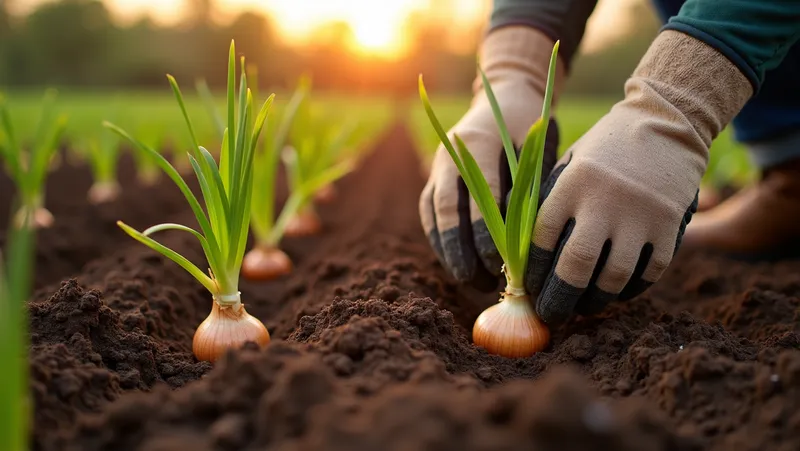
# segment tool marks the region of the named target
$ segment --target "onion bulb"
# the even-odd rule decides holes
[[[118,183],[111,181],[113,182],[99,182],[92,185],[88,192],[88,198],[91,204],[97,205],[109,202],[117,199],[120,192],[120,188]]]
[[[315,235],[321,231],[322,227],[321,221],[316,212],[313,208],[307,208],[300,211],[291,217],[288,222],[285,229],[284,235],[291,237],[299,237]]]
[[[293,266],[292,262],[286,253],[280,249],[272,247],[261,246],[257,246],[248,252],[244,257],[241,270],[244,277],[248,279],[261,281],[272,280],[291,273]]]
[[[475,345],[485,348],[489,353],[511,358],[528,357],[546,348],[549,342],[550,334],[546,325],[536,314],[531,304],[529,295],[520,290],[521,294],[508,294],[509,288],[499,303],[487,309],[478,316],[473,328],[473,340]]]
[[[41,207],[35,208],[32,214],[29,214],[30,209],[23,207],[17,211],[14,221],[17,227],[26,227],[34,229],[43,229],[50,228],[54,223],[54,216],[47,208]]]
[[[265,326],[256,318],[247,313],[242,303],[238,301],[231,305],[221,306],[219,302],[215,299],[213,303],[212,310],[208,317],[202,322],[196,331],[193,340],[193,351],[198,360],[213,362],[223,355],[227,349],[238,348],[246,342],[254,342],[260,346],[264,346],[270,342],[270,336]]]
[[[315,193],[314,198],[314,202],[321,204],[327,204],[332,202],[336,199],[337,195],[337,190],[333,184],[326,184]]]

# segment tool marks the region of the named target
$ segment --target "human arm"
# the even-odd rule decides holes
[[[576,314],[591,314],[600,311],[611,301],[632,299],[660,279],[680,244],[681,236],[694,211],[697,188],[706,167],[710,144],[762,85],[765,71],[778,65],[798,39],[800,19],[800,2],[688,0],[658,35],[625,86],[625,98],[615,106],[566,153],[542,188],[546,195],[534,233],[534,248],[527,281],[529,291],[539,294],[536,307],[545,322],[556,323]]]

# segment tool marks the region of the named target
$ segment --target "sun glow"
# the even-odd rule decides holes
[[[454,30],[477,23],[488,22],[492,0],[212,0],[216,12],[215,19],[224,22],[243,10],[253,10],[269,13],[281,35],[290,43],[306,42],[313,37],[314,31],[328,23],[336,21],[346,23],[352,31],[353,39],[350,45],[351,50],[360,53],[394,57],[402,55],[408,44],[404,26],[412,13],[419,12],[441,21]],[[630,14],[620,14],[620,10],[630,12],[630,6],[642,0],[600,0],[588,24],[582,44],[582,51],[588,53],[602,49],[625,34],[632,19]],[[179,22],[191,6],[191,0],[102,0],[111,10],[115,18],[123,23],[133,23],[146,13],[157,23],[169,25]],[[32,11],[37,6],[52,0],[14,0],[7,3],[8,10],[12,15],[21,16]]]
[[[351,28],[353,35],[352,49],[361,53],[377,54],[389,57],[400,55],[407,44],[403,31],[405,23],[413,12],[426,9],[429,2],[424,0],[297,0],[295,1],[272,1],[263,3],[264,7],[278,18],[277,24],[289,39],[303,40],[312,34],[313,30],[323,24],[336,21],[345,23]],[[241,2],[250,0],[237,0]]]
[[[315,31],[333,22],[340,22],[348,25],[352,33],[352,41],[347,46],[354,52],[392,58],[401,56],[410,43],[406,31],[406,26],[412,14],[419,12],[441,21],[456,30],[488,20],[489,8],[492,0],[212,0],[215,21],[226,22],[245,9],[269,14],[282,37],[289,43],[300,43],[315,39]],[[182,20],[192,6],[192,0],[101,0],[108,6],[115,18],[123,23],[132,23],[147,13],[157,24],[172,25]],[[20,15],[30,12],[36,5],[53,0],[15,0],[10,3],[10,12]]]
[[[371,17],[365,16],[353,21],[350,25],[353,30],[354,36],[358,50],[364,51],[370,53],[392,53],[397,51],[401,43],[396,31]]]

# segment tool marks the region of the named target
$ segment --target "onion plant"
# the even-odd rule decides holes
[[[285,149],[284,160],[288,162],[292,162],[291,153],[293,149],[297,153],[298,169],[312,172],[335,166],[342,162],[347,162],[352,169],[364,148],[363,144],[366,140],[364,135],[366,118],[363,111],[355,114],[359,119],[343,121],[325,114],[327,109],[319,109],[315,110],[310,102],[304,102],[298,112],[296,120],[291,132],[291,141],[295,147],[291,149]],[[335,185],[331,182],[324,185],[315,193],[313,200],[317,203],[331,203],[336,197]],[[311,218],[316,218],[312,205],[308,205],[307,209]],[[306,214],[298,216],[301,220]],[[301,180],[303,175],[298,174]],[[295,183],[291,177],[290,182]]]
[[[533,230],[537,214],[546,133],[549,120],[557,55],[560,42],[556,42],[552,51],[546,88],[541,117],[530,129],[518,157],[501,112],[489,82],[482,70],[481,74],[485,92],[490,102],[501,136],[512,179],[505,219],[477,163],[460,137],[455,134],[453,144],[433,111],[421,75],[419,79],[420,97],[433,127],[456,166],[470,193],[477,204],[496,247],[504,262],[503,269],[507,284],[499,303],[484,311],[477,319],[473,329],[473,342],[490,352],[508,357],[521,357],[528,356],[545,348],[549,341],[549,330],[536,314],[531,303],[531,296],[539,293],[528,293],[525,288],[524,279],[528,263]]]
[[[177,82],[172,76],[168,77],[186,123],[192,143],[189,159],[200,186],[206,209],[205,213],[199,202],[175,168],[156,151],[113,124],[106,125],[132,143],[141,151],[149,153],[183,193],[199,225],[199,231],[184,225],[168,223],[156,225],[140,232],[121,222],[119,226],[132,237],[175,262],[197,279],[213,296],[212,312],[196,331],[193,342],[193,350],[197,359],[214,361],[227,349],[251,341],[263,346],[269,342],[269,333],[262,323],[245,311],[238,288],[240,271],[248,235],[253,187],[253,163],[256,146],[274,97],[270,96],[263,104],[258,114],[254,117],[253,98],[244,73],[244,58],[241,59],[242,74],[240,78],[237,103],[235,45],[231,42],[228,63],[227,106],[227,126],[224,132],[218,164],[206,148],[198,144],[195,131]],[[176,230],[190,233],[199,240],[208,263],[208,274],[180,254],[151,238],[154,233],[167,230]]]
[[[89,201],[94,204],[101,204],[115,200],[119,196],[120,186],[117,180],[117,170],[119,158],[120,142],[119,137],[109,130],[102,128],[97,136],[92,137],[88,142],[87,154],[94,181],[88,193]]]
[[[358,123],[353,120],[344,124],[338,124],[325,130],[329,133],[322,137],[328,150],[322,154],[318,163],[322,167],[333,167],[342,162],[348,162],[353,167],[360,156],[361,151],[365,150],[364,142],[358,140],[359,136],[357,134],[359,130]],[[322,204],[333,202],[337,196],[336,186],[332,182],[326,184],[318,190],[314,197],[314,202]]]
[[[336,125],[332,127],[316,116],[307,95],[299,102],[294,120],[289,130],[292,145],[281,148],[281,157],[286,167],[291,192],[300,192],[312,182],[328,174],[335,174],[314,190],[311,197],[298,200],[295,213],[289,217],[284,234],[295,237],[314,235],[320,232],[322,225],[313,203],[314,197],[321,198],[317,194],[322,190],[324,200],[325,189],[330,190],[331,184],[354,169],[356,159],[354,155],[347,155],[344,150],[353,131],[353,127]],[[310,91],[310,79],[304,78],[299,89]]]
[[[31,146],[27,149],[16,135],[6,103],[1,97],[0,99],[0,155],[4,159],[6,168],[18,191],[20,206],[15,215],[15,226],[29,225],[36,227],[50,227],[54,220],[52,215],[44,206],[45,196],[44,185],[49,166],[57,152],[61,137],[66,126],[66,116],[55,116],[55,103],[57,92],[51,89],[46,92],[41,116]]]
[[[287,172],[291,175],[297,172],[299,158],[294,150],[285,146],[295,117],[308,95],[310,88],[309,79],[303,78],[287,104],[284,108],[279,120],[269,122],[270,128],[275,129],[271,140],[266,140],[255,155],[254,188],[252,207],[252,228],[255,238],[255,247],[244,257],[243,276],[255,280],[266,280],[273,279],[291,272],[293,266],[291,260],[279,247],[280,242],[289,227],[290,222],[320,189],[346,174],[352,169],[348,163],[321,165],[318,171],[304,175],[303,179],[295,178],[290,187],[289,195],[276,219],[275,211],[278,167],[281,153],[285,152],[287,156]],[[317,156],[323,161],[327,161],[328,156],[323,152]]]
[[[161,171],[156,160],[150,153],[137,151],[131,152],[136,168],[136,175],[139,183],[145,186],[154,186],[161,178]],[[165,133],[164,126],[158,122],[147,121],[140,124],[137,129],[137,135],[141,141],[153,149],[160,151],[164,146],[165,138]]]

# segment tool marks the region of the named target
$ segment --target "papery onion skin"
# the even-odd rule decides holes
[[[284,235],[290,237],[300,237],[316,235],[320,233],[322,229],[321,221],[315,210],[310,208],[301,211],[290,218],[286,227]]]
[[[51,212],[47,209],[43,207],[39,207],[34,210],[32,214],[28,214],[29,209],[23,207],[15,213],[14,223],[17,228],[28,227],[34,229],[46,229],[53,226],[55,219]]]
[[[44,208],[37,208],[34,214],[34,223],[37,228],[50,228],[54,223],[54,217],[52,213],[48,209]]]
[[[97,205],[113,201],[118,198],[121,190],[119,185],[114,182],[99,182],[101,183],[96,183],[91,186],[88,192],[88,198],[91,204]]]
[[[549,345],[550,335],[548,327],[536,314],[530,303],[529,295],[515,296],[506,293],[503,300],[499,303],[487,309],[478,316],[473,328],[473,341],[475,345],[482,347],[490,353],[509,358],[529,357],[545,349]]]
[[[273,280],[292,272],[293,268],[292,261],[285,252],[278,248],[257,246],[246,254],[244,257],[241,270],[242,276],[249,280],[260,281],[264,281]]]
[[[243,305],[239,303],[232,306],[220,306],[218,302],[214,301],[211,313],[196,330],[193,341],[193,352],[198,360],[213,362],[223,355],[230,348],[238,348],[247,342],[251,341],[261,346],[267,345],[270,341],[270,335],[265,326],[256,318],[247,313]]]

